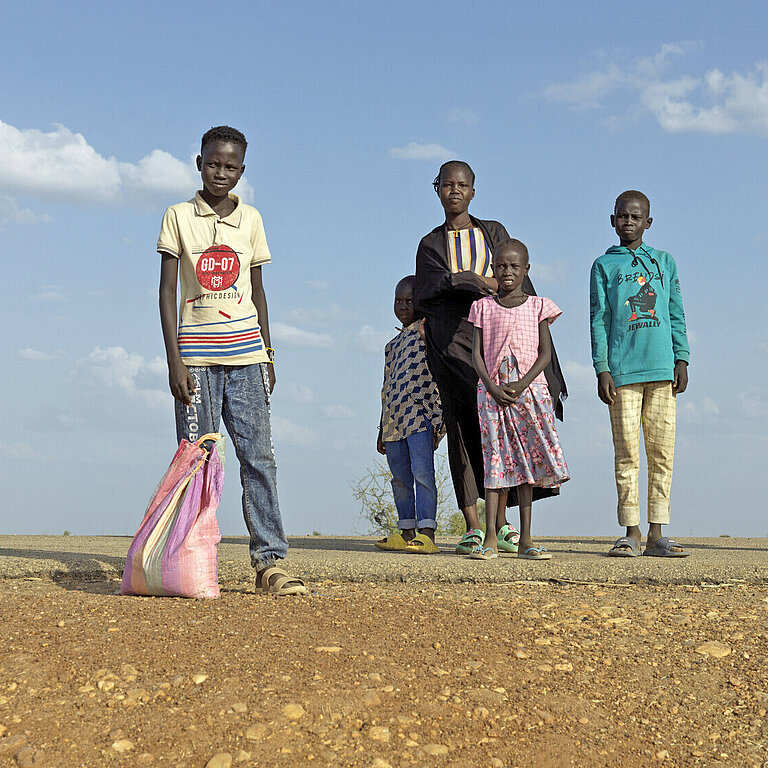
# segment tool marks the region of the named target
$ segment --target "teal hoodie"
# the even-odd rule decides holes
[[[689,349],[681,294],[676,264],[671,255],[642,243],[635,252],[624,246],[612,246],[592,264],[590,283],[591,340],[593,363],[596,375],[609,370],[616,386],[652,381],[674,380],[674,367],[677,360],[689,362]]]

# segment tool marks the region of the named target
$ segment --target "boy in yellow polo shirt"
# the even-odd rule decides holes
[[[275,564],[286,556],[288,547],[283,528],[276,487],[276,465],[272,442],[269,401],[275,382],[266,300],[260,267],[271,260],[260,213],[231,192],[244,172],[247,143],[243,134],[228,126],[218,126],[203,134],[197,165],[204,186],[191,200],[167,208],[156,247],[162,258],[160,288],[160,314],[169,372],[169,385],[175,400],[177,438],[194,441],[206,433],[217,432],[222,415],[241,467],[244,518],[250,535],[250,558],[256,572],[256,586],[278,595],[307,594],[305,584]],[[177,306],[177,281],[182,288]]]

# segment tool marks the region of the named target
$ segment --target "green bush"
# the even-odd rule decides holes
[[[463,536],[466,531],[466,523],[463,515],[459,510],[449,516],[444,532],[445,534],[457,536]],[[483,499],[479,499],[477,503],[480,527],[484,532],[485,528],[485,503]]]
[[[351,484],[353,496],[360,506],[359,516],[367,525],[369,533],[386,536],[398,529],[398,518],[391,487],[392,476],[385,459],[379,457],[368,467],[363,475],[353,480]],[[435,453],[435,477],[438,497],[437,512],[437,534],[454,534],[457,527],[454,519],[458,515],[461,530],[455,535],[462,535],[465,530],[462,513],[454,513],[455,505],[452,483],[445,456]]]

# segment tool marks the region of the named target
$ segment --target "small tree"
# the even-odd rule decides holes
[[[392,476],[385,459],[376,459],[361,477],[356,478],[351,484],[353,496],[360,505],[359,517],[366,522],[370,533],[378,535],[388,535],[398,529],[398,517],[391,486]],[[438,498],[437,509],[437,532],[441,534],[455,534],[460,535],[464,533],[464,523],[461,513],[453,513],[455,506],[452,483],[445,455],[435,453],[435,478]],[[457,530],[456,514],[461,519]]]
[[[451,535],[462,536],[466,533],[466,523],[463,515],[459,510],[449,516],[444,533]],[[478,515],[481,529],[485,531],[485,501],[479,498],[477,502]]]

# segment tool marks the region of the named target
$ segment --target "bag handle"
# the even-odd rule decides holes
[[[221,439],[222,435],[219,433],[209,433],[199,438],[195,443],[196,446],[201,447],[204,442],[209,440],[215,442]]]

